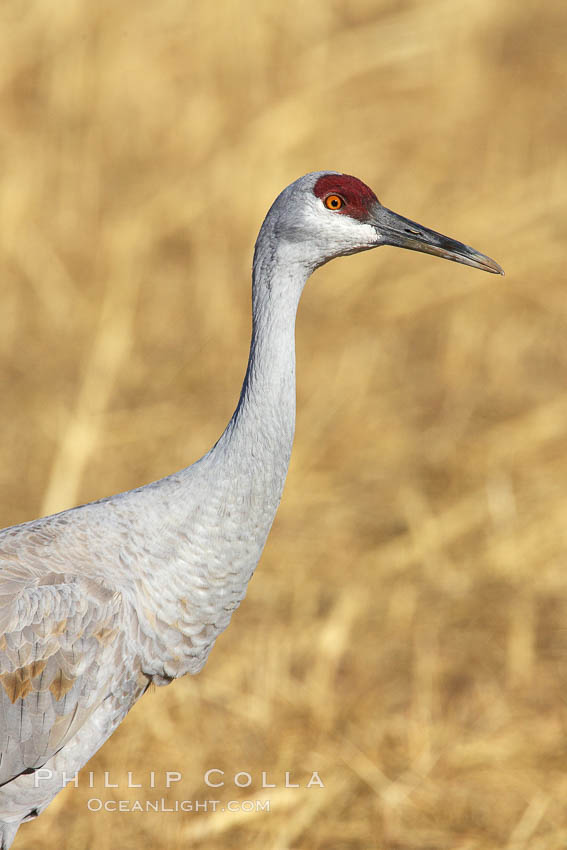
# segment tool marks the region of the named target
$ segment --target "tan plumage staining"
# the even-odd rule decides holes
[[[67,676],[62,670],[58,670],[54,678],[49,687],[49,689],[57,701],[58,701],[69,692],[75,681],[75,677]]]
[[[119,631],[115,628],[104,627],[94,633],[94,637],[102,644],[106,644],[111,643],[116,636]]]
[[[37,690],[32,683],[34,679],[40,676],[46,665],[46,661],[45,660],[35,661],[28,665],[18,668],[13,672],[0,675],[0,681],[12,704],[19,699],[24,699],[33,689]]]

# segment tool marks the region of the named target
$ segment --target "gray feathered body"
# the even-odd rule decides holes
[[[0,534],[0,683],[1,724],[0,819],[21,818],[44,807],[65,783],[105,741],[152,680],[159,685],[202,668],[217,636],[223,631],[243,597],[271,525],[285,477],[286,465],[260,467],[251,487],[235,474],[220,474],[213,494],[205,486],[218,462],[218,449],[189,469],[144,488],[4,531]],[[34,773],[22,773],[43,766],[53,771],[53,780],[37,782]]]
[[[161,686],[186,673],[197,673],[203,666],[214,643],[240,603],[263,548],[280,500],[291,454],[295,415],[295,372],[294,329],[297,304],[309,270],[273,253],[270,238],[257,241],[254,270],[252,340],[248,367],[238,407],[222,436],[210,452],[190,467],[147,486],[1,531],[0,539],[0,847],[8,847],[19,823],[36,815],[101,746],[152,681]],[[35,773],[40,766],[53,772],[49,782]],[[267,219],[262,232],[272,229]]]

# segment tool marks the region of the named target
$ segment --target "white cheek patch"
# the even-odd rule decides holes
[[[344,215],[336,215],[336,220],[333,229],[332,238],[335,243],[349,249],[375,245],[379,239],[376,229],[371,225],[366,223],[362,223]]]
[[[382,237],[378,233],[375,227],[369,224],[357,224],[357,233],[362,241],[364,239],[364,244],[373,245],[382,240]]]

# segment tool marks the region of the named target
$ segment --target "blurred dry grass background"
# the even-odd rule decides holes
[[[567,844],[567,298],[564,279],[567,230],[567,7],[557,2],[499,0],[241,2],[4,0],[0,7],[0,235],[1,525],[9,525],[144,483],[194,461],[216,440],[234,408],[245,368],[249,330],[249,270],[254,237],[271,200],[284,185],[308,170],[330,168],[356,174],[375,188],[386,205],[492,255],[507,269],[505,280],[408,252],[386,249],[335,262],[317,273],[305,292],[298,320],[298,414],[296,443],[283,503],[249,594],[200,676],[147,695],[90,765],[99,781],[107,769],[120,789],[67,789],[36,822],[21,828],[17,848],[256,848],[263,850],[566,848]],[[88,814],[87,798],[260,799],[268,793],[270,814]],[[326,789],[283,789],[285,771],[302,784],[318,769]],[[226,770],[227,787],[208,790],[202,776],[209,767]],[[163,770],[182,770],[183,785],[163,790]],[[229,778],[242,769],[253,775],[251,788],[236,789]],[[144,789],[124,789],[128,769]],[[261,771],[279,787],[262,793]],[[149,770],[157,771],[157,790],[149,789]]]

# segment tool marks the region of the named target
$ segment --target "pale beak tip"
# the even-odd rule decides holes
[[[505,273],[503,269],[499,264],[494,261],[492,261],[493,265],[493,268],[488,269],[493,273],[498,274],[505,277]]]

